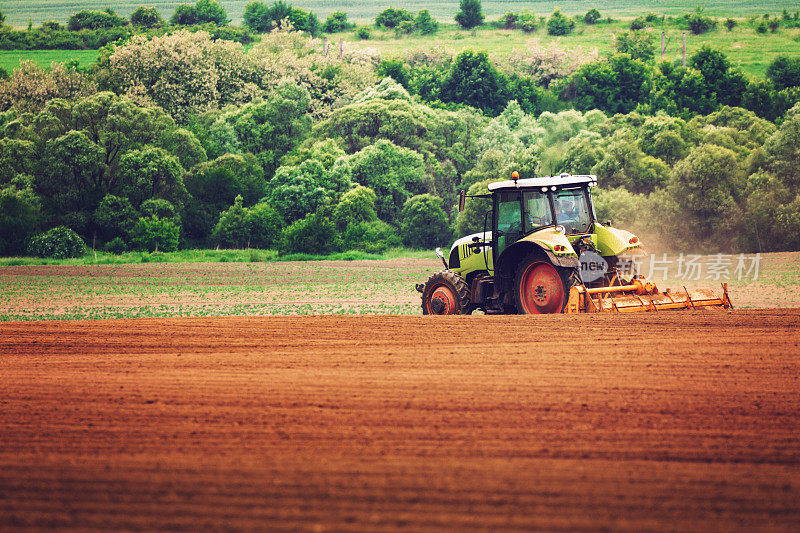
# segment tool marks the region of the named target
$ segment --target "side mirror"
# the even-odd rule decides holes
[[[466,194],[466,190],[461,190],[460,192],[458,209],[459,207],[459,212],[463,212],[465,205]]]

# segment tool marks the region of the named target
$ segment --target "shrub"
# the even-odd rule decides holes
[[[269,248],[278,243],[280,239],[282,230],[284,223],[277,211],[270,205],[262,202],[246,210],[244,222],[248,232],[250,246],[258,248]]]
[[[390,7],[379,13],[375,19],[375,27],[382,27],[390,29],[395,28],[405,21],[413,22],[413,15],[408,11],[404,9],[396,9]]]
[[[737,21],[731,18],[729,18],[725,20],[724,24],[726,29],[730,32],[737,25]]]
[[[599,22],[601,18],[601,14],[596,8],[592,8],[584,15],[583,19],[585,23],[591,25],[595,24]]]
[[[328,33],[337,33],[348,30],[354,27],[354,25],[347,22],[347,14],[342,11],[336,11],[331,13],[322,25],[322,31]]]
[[[442,207],[442,199],[429,194],[413,196],[405,203],[401,215],[402,222],[401,227],[401,233],[404,243],[408,246],[416,248],[432,248],[449,240],[452,234],[445,211]]]
[[[643,17],[642,18],[641,16],[636,18],[631,22],[629,27],[632,31],[636,31],[644,29],[648,26],[647,25]]]
[[[325,214],[324,209],[320,209],[302,219],[295,222],[284,229],[281,238],[279,253],[283,255],[291,253],[327,254],[342,250],[342,240],[334,222]]]
[[[105,11],[82,10],[74,14],[69,18],[68,27],[69,31],[77,31],[86,29],[93,30],[128,25],[128,20],[119,16],[109,8]]]
[[[629,33],[625,32],[616,36],[614,43],[616,53],[625,53],[630,55],[634,59],[640,59],[644,61],[649,61],[655,58],[655,46],[653,34],[634,32]]]
[[[28,246],[28,254],[39,257],[60,259],[80,257],[87,253],[87,248],[84,242],[79,235],[72,230],[64,226],[58,226],[47,231],[32,238]]]
[[[214,0],[198,0],[194,5],[182,4],[177,7],[171,19],[171,23],[175,25],[193,25],[207,23],[211,23],[220,26],[228,25],[229,20],[227,17],[227,13],[223,6]]]
[[[369,28],[365,27],[360,27],[356,33],[356,35],[359,39],[364,40],[368,40],[371,38],[371,34]]]
[[[480,0],[460,0],[460,10],[454,17],[456,22],[464,29],[469,29],[482,25],[484,20],[484,16]]]
[[[117,255],[124,253],[129,249],[126,243],[121,237],[116,237],[110,241],[103,246],[103,250],[110,253]]]
[[[243,14],[243,24],[252,31],[258,33],[264,33],[270,31],[273,25],[270,8],[264,2],[253,0],[246,5]]]
[[[575,24],[574,20],[563,14],[560,10],[556,9],[548,20],[547,23],[547,31],[549,35],[557,36],[569,34],[574,28]]]
[[[427,8],[419,11],[417,16],[414,21],[414,27],[421,35],[427,35],[435,33],[438,29],[438,23],[431,15]]]
[[[793,57],[779,56],[771,63],[767,69],[766,76],[768,80],[771,80],[777,90],[779,91],[789,87],[793,87],[800,86],[800,58]]]
[[[396,228],[385,222],[378,220],[364,221],[349,225],[345,231],[343,237],[343,249],[348,250],[360,250],[369,253],[381,253],[390,248],[402,245],[402,240],[398,234]]]
[[[698,35],[705,33],[713,29],[717,23],[712,19],[704,15],[702,9],[700,8],[691,14],[687,15],[687,24],[689,29],[693,34]]]
[[[767,23],[769,30],[773,33],[775,33],[780,26],[780,20],[778,19],[772,19]]]
[[[152,251],[172,252],[177,250],[179,240],[180,228],[171,219],[161,219],[155,216],[140,218],[131,232],[131,243],[133,248],[140,250],[154,252]]]
[[[139,6],[131,15],[131,24],[142,27],[149,28],[159,27],[163,26],[165,22],[156,8],[152,6]]]

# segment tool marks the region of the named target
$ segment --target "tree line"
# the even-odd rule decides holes
[[[653,236],[666,245],[683,249],[759,251],[797,249],[800,214],[798,151],[800,144],[800,60],[784,56],[770,65],[767,80],[751,80],[732,67],[723,54],[706,46],[684,66],[656,62],[645,41],[632,34],[617,37],[616,52],[606,57],[532,45],[501,58],[480,51],[416,50],[386,60],[373,50],[345,44],[341,55],[325,53],[323,43],[285,22],[268,33],[251,50],[203,31],[179,31],[157,35],[137,35],[106,49],[88,72],[57,64],[48,71],[26,62],[0,86],[0,254],[57,254],[59,242],[72,251],[80,243],[114,252],[212,246],[273,248],[285,252],[323,253],[352,249],[376,252],[398,245],[426,248],[444,244],[455,235],[482,229],[484,204],[472,201],[460,215],[455,208],[458,189],[479,190],[517,169],[523,177],[563,172],[599,175],[598,214]]]

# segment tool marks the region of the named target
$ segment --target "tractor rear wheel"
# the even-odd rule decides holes
[[[470,311],[470,294],[469,287],[465,281],[459,274],[446,270],[432,275],[427,281],[422,292],[422,308],[423,314],[443,315],[466,314]]]
[[[561,313],[566,305],[571,287],[581,283],[576,269],[564,269],[556,267],[550,263],[537,257],[531,257],[522,263],[517,271],[514,288],[515,300],[518,313],[523,314],[546,314]]]

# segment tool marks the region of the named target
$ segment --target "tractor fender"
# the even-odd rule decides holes
[[[580,264],[578,259],[575,255],[563,256],[557,256],[545,246],[534,241],[525,240],[521,240],[505,249],[501,254],[495,267],[495,272],[496,280],[500,281],[501,288],[513,280],[519,265],[527,256],[534,254],[540,256],[542,260],[547,261],[555,266],[565,268],[579,268]]]

